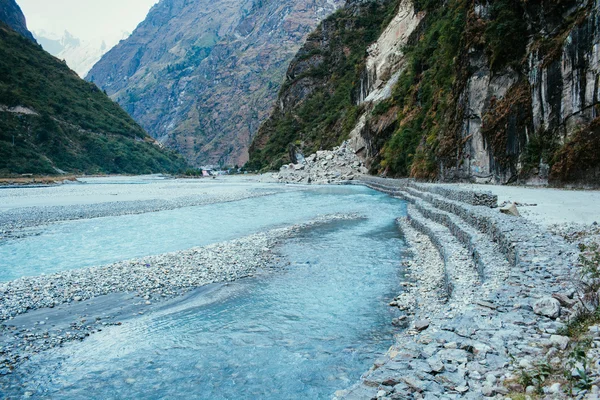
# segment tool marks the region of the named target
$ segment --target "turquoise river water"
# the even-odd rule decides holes
[[[396,315],[387,304],[398,292],[403,273],[401,263],[404,245],[394,220],[405,213],[405,203],[363,187],[342,186],[302,190],[228,203],[137,215],[74,221],[50,225],[38,235],[0,244],[0,259],[8,260],[0,273],[1,280],[100,264],[144,255],[162,253],[235,238],[272,227],[302,222],[323,214],[346,212],[360,213],[365,219],[341,221],[310,229],[284,243],[278,251],[289,264],[284,269],[208,290],[183,302],[128,320],[121,325],[107,328],[82,342],[51,350],[32,358],[12,378],[22,380],[22,389],[44,398],[69,399],[175,399],[325,399],[356,381],[392,343],[394,330],[390,320]]]

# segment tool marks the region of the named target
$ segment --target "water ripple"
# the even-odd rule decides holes
[[[364,220],[339,222],[316,228],[289,241],[279,251],[291,263],[282,271],[220,287],[209,293],[107,329],[82,342],[34,358],[24,367],[23,390],[31,390],[40,395],[60,399],[88,398],[107,399],[115,398],[256,399],[313,399],[330,398],[333,392],[354,382],[392,342],[393,329],[390,322],[394,315],[386,303],[397,294],[403,244],[393,220],[405,211],[403,203],[369,191],[345,188],[341,191],[307,193],[297,206],[285,205],[288,221],[316,213],[348,211],[359,212],[367,216]],[[265,216],[260,208],[272,206],[264,199],[252,200],[253,215]],[[274,210],[270,223],[283,221]],[[224,226],[246,223],[237,218]]]

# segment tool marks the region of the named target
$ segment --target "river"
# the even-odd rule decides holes
[[[3,280],[94,265],[228,240],[272,227],[293,224],[321,215],[333,213],[357,213],[364,218],[336,222],[312,228],[285,242],[277,251],[285,262],[283,269],[225,285],[215,285],[188,299],[126,321],[120,326],[109,327],[79,343],[74,343],[36,355],[10,377],[15,392],[60,399],[96,398],[299,399],[329,399],[336,390],[349,386],[392,344],[394,330],[390,320],[397,314],[387,304],[398,292],[403,273],[401,263],[405,246],[394,220],[405,213],[404,202],[359,186],[304,188],[245,200],[135,215],[86,219],[50,224],[37,235],[6,242],[0,246],[0,257],[8,261],[0,276]]]

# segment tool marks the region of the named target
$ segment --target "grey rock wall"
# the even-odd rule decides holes
[[[526,58],[519,71],[509,67],[499,71],[491,71],[486,53],[480,50],[469,54],[469,67],[472,72],[460,97],[463,115],[461,136],[466,143],[457,165],[442,165],[442,180],[460,179],[481,182],[506,183],[519,179],[521,183],[544,184],[548,182],[550,167],[548,158],[539,157],[538,164],[525,175],[523,159],[532,141],[537,146],[560,146],[570,139],[572,133],[587,126],[597,117],[600,66],[598,47],[600,40],[600,2],[573,1],[570,7],[549,10],[548,1],[528,9],[527,17],[532,35],[529,40]],[[506,147],[495,149],[482,130],[486,113],[490,110],[492,102],[500,102],[513,87],[526,81],[529,86],[531,102],[520,117],[515,110],[513,118],[522,120],[521,124],[516,123],[514,128],[508,127],[506,131]],[[477,9],[483,18],[488,14],[488,6],[484,1]],[[509,158],[509,162],[499,163],[498,152]],[[557,49],[545,43],[562,43]],[[562,30],[569,20],[573,21],[564,33]]]

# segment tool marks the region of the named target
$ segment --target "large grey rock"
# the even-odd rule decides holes
[[[566,349],[568,345],[570,340],[569,337],[558,335],[551,335],[550,340],[551,344],[561,350],[565,350]]]
[[[567,295],[558,293],[556,293],[552,295],[552,297],[559,301],[560,305],[564,307],[571,308],[572,306],[576,304],[576,300],[570,299]]]
[[[422,331],[428,328],[430,324],[431,323],[427,320],[418,320],[420,321],[416,321],[414,326],[416,330],[421,331]]]
[[[539,300],[534,303],[533,308],[534,313],[555,319],[560,315],[560,311],[561,309],[559,301],[551,297],[547,297]]]

